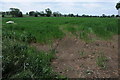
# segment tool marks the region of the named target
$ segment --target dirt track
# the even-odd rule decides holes
[[[60,43],[56,50],[59,52],[56,55],[57,57],[58,58],[53,60],[52,65],[53,67],[55,72],[58,72],[62,75],[64,75],[70,78],[89,78],[94,77],[101,78],[105,77],[106,78],[113,77],[117,77],[118,75],[118,46],[117,46],[118,44],[116,40],[106,41],[96,40],[96,41],[91,43],[87,43],[82,40],[79,40],[73,37],[65,37]],[[101,69],[96,63],[96,58],[98,57],[100,53],[104,53],[108,60],[106,61],[107,65],[106,69]],[[90,75],[89,73],[88,75],[87,71],[91,71]],[[82,55],[80,54],[81,52],[85,54]],[[116,36],[113,38],[117,38]]]
[[[41,45],[37,43],[31,44],[34,46],[39,50],[49,51],[50,49],[55,48],[57,52],[56,54],[56,58],[52,60],[51,66],[52,66],[54,71],[60,74],[68,77],[69,78],[114,78],[118,77],[118,36],[114,36],[113,39],[105,41],[106,40],[96,40],[93,42],[88,43],[80,39],[78,39],[74,36],[66,36],[61,40],[55,41],[55,44],[54,42],[51,48],[49,45]],[[100,54],[101,53],[103,53],[106,57],[107,59],[106,64],[106,68],[103,69],[96,64],[96,60]]]

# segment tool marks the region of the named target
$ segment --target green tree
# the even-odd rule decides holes
[[[79,17],[78,13],[76,16],[77,17]]]
[[[48,17],[50,17],[52,13],[52,11],[48,8],[46,9],[45,10],[47,18]]]
[[[111,14],[111,17],[115,17],[114,13],[112,16]]]
[[[61,15],[61,13],[57,11],[58,12],[53,12],[53,16],[58,17],[62,16]]]
[[[74,17],[74,14],[68,14],[69,17]]]
[[[5,12],[1,12],[3,18],[4,16],[5,18]]]
[[[10,15],[10,11],[6,11],[6,15]]]
[[[44,11],[40,11],[39,14],[41,16],[45,16],[45,15]]]
[[[29,16],[34,16],[35,14],[35,12],[34,11],[30,11],[29,14]]]
[[[22,12],[19,12],[17,16],[18,17],[23,17],[23,16]]]
[[[19,17],[19,14],[21,14],[21,11],[19,9],[15,8],[10,8],[10,14],[14,17]]]
[[[38,17],[38,14],[36,12],[34,16],[37,17]]]
[[[104,14],[102,14],[102,17],[106,17],[106,15]]]
[[[120,7],[120,3],[119,1],[116,5],[116,6],[117,11]]]
[[[27,11],[26,15],[29,15]]]

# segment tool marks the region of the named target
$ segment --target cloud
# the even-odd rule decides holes
[[[54,11],[58,11],[64,14],[72,13],[77,14],[85,14],[96,15],[100,15],[104,13],[109,15],[110,14],[116,14],[118,13],[115,7],[115,6],[117,2],[76,2],[79,1],[84,1],[82,0],[70,0],[72,1],[68,0],[71,2],[63,2],[66,0],[62,1],[64,0],[57,0],[53,1],[51,0],[51,2],[40,2],[42,0],[14,0],[16,1],[10,0],[2,0],[4,1],[0,2],[1,5],[2,3],[2,6],[0,10],[1,12],[1,10],[4,11],[9,10],[9,8],[14,7],[14,8],[18,8],[23,12],[25,13],[31,11],[44,11],[44,9],[49,8],[54,12]],[[102,1],[100,0],[89,0],[90,1]],[[108,0],[111,1],[117,1],[115,0]],[[57,1],[61,1],[62,2],[57,2]],[[85,1],[89,1],[87,0],[85,0]],[[47,1],[49,0],[44,0]],[[35,2],[38,1],[39,1],[39,2]],[[13,2],[10,2],[11,1]],[[27,2],[28,1],[30,2]]]
[[[102,5],[98,4],[91,3],[89,4],[82,4],[83,7],[91,8],[95,8],[102,7]]]
[[[118,0],[3,0],[3,2],[118,2]]]

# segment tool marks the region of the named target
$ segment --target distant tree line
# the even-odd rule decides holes
[[[62,15],[59,11],[55,12],[53,12],[48,8],[44,10],[46,11],[45,12],[43,11],[37,12],[39,11],[31,11],[26,13],[26,15],[37,17],[39,16],[43,17],[47,16],[45,17],[54,17],[52,16],[57,17],[63,16]]]
[[[5,15],[12,15],[12,17],[23,17],[23,15],[21,11],[19,10],[21,9],[15,8],[10,8],[9,10],[11,11],[1,12],[0,13],[1,15],[2,13],[2,17],[5,17]]]
[[[84,15],[75,14],[77,15],[73,14],[61,14],[59,11],[51,13],[53,12],[48,8],[44,10],[46,11],[45,12],[43,11],[37,12],[39,11],[31,11],[26,13],[26,15],[30,16],[39,17],[110,17],[108,18],[113,17],[119,17],[119,15],[113,15],[115,14],[111,15],[107,15],[103,14],[100,16],[87,15],[83,14]]]
[[[51,11],[48,7],[47,9],[44,10],[46,11],[39,11],[41,12],[35,11],[31,11],[26,13],[27,16],[40,17],[103,17],[103,18],[107,17],[111,18],[109,17],[120,17],[119,15],[113,15],[115,14],[111,15],[107,15],[103,14],[101,16],[97,16],[82,14],[84,15],[75,14],[77,15],[73,14],[62,14],[58,11],[56,12],[52,12],[52,9]],[[5,15],[12,15],[12,17],[23,17],[23,13],[19,10],[21,9],[15,8],[10,8],[9,10],[11,11],[1,12],[0,13],[1,15],[2,13],[2,17],[5,17]],[[120,3],[117,3],[115,7],[116,7],[117,11],[120,7]]]

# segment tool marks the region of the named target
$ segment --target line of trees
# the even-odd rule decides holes
[[[13,18],[14,17],[23,17],[23,15],[21,11],[19,9],[15,8],[10,8],[10,12]]]
[[[26,13],[27,16],[38,17],[119,17],[119,15],[113,15],[115,14],[111,15],[107,15],[103,14],[101,16],[97,16],[82,14],[84,15],[75,14],[77,15],[73,14],[61,14],[59,11],[51,13],[53,12],[48,8],[44,10],[46,11],[45,12],[43,11],[37,12],[39,11],[31,11]],[[2,12],[1,11],[2,17],[5,17],[5,15],[12,15],[12,17],[23,17],[23,16],[22,12],[18,9],[14,8],[10,8],[10,11]]]
[[[76,14],[78,15],[72,14],[61,14],[59,11],[51,13],[53,12],[48,8],[44,10],[46,11],[45,12],[43,11],[37,12],[39,11],[31,11],[26,13],[26,15],[37,17],[41,16],[42,17],[119,17],[119,15],[113,15],[115,14],[111,15],[107,15],[103,14],[100,16],[87,15],[83,14],[84,15],[80,15]]]
[[[9,10],[11,11],[1,12],[0,15],[1,13],[3,18],[5,15],[12,15],[12,17],[23,17],[23,13],[19,10],[21,9],[15,8],[10,8]]]
[[[44,10],[46,11],[39,11],[41,12],[35,11],[31,11],[26,13],[26,15],[30,16],[39,17],[39,16],[44,17],[120,17],[120,15],[113,15],[115,14],[111,15],[107,15],[103,14],[100,16],[87,15],[83,14],[84,15],[80,15],[76,14],[78,15],[70,14],[62,14],[58,11],[56,12],[52,12],[52,9],[51,11],[48,7],[47,9]],[[10,11],[2,12],[0,12],[2,15],[3,18],[5,15],[12,15],[12,17],[23,17],[23,15],[21,11],[19,10],[21,9],[14,8],[10,8]],[[118,2],[115,7],[116,7],[117,11],[120,7],[120,2]]]
[[[76,14],[78,15],[70,14],[61,14],[61,13],[57,11],[58,12],[53,12],[52,14],[52,11],[48,8],[44,10],[46,11],[45,12],[43,11],[40,12],[36,11],[37,12],[33,11],[27,12],[26,15],[38,17],[38,16],[42,16],[43,18],[43,16],[52,17],[50,16],[55,17],[119,17],[119,15],[113,15],[115,14],[111,15],[107,15],[103,14],[100,16],[87,15],[83,14],[84,15],[80,15]],[[116,7],[117,11],[120,7],[120,2],[118,2],[115,7]]]
[[[39,11],[31,11],[26,13],[26,15],[38,17],[39,16],[45,17],[43,16],[49,17],[54,16],[55,17],[59,17],[63,15],[61,13],[57,11],[58,12],[53,12],[48,8],[44,10],[46,11],[45,12],[43,11],[37,12]]]
[[[107,15],[103,14],[101,16],[97,16],[82,14],[84,15],[75,14],[77,15],[73,14],[61,14],[61,13],[57,11],[57,12],[50,13],[46,13],[43,11],[37,12],[39,11],[29,11],[31,12],[27,12],[26,15],[30,16],[39,17],[119,17],[119,15],[113,15],[115,14],[111,15]]]

